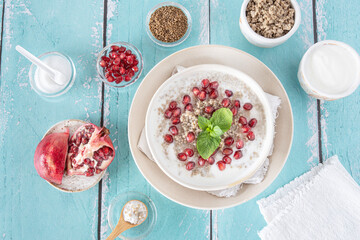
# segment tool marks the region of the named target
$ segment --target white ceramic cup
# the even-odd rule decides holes
[[[321,41],[311,46],[303,56],[299,66],[298,75],[298,79],[301,86],[307,94],[315,98],[329,101],[339,99],[350,95],[356,90],[360,83],[360,57],[358,53],[349,45],[342,42],[331,40],[324,40],[326,41]],[[353,79],[353,82],[349,88],[341,93],[331,94],[332,93],[327,93],[321,89],[317,89],[311,84],[311,80],[307,77],[307,73],[305,69],[305,64],[311,52],[320,47],[327,44],[336,45],[341,47],[350,52],[354,59],[357,63],[358,67],[353,71],[357,71],[357,77]]]
[[[300,24],[301,20],[301,11],[299,5],[296,0],[290,0],[293,7],[295,11],[295,21],[294,25],[290,31],[288,33],[281,37],[277,38],[267,38],[260,35],[255,32],[250,26],[247,20],[246,16],[246,12],[247,6],[250,1],[251,0],[244,0],[244,1],[241,8],[240,17],[239,21],[240,29],[246,39],[251,43],[256,46],[264,48],[271,48],[279,45],[283,43],[289,39],[297,30]]]

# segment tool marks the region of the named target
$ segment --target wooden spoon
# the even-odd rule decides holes
[[[118,236],[125,231],[129,229],[137,226],[143,223],[146,219],[148,215],[148,210],[145,204],[142,202],[138,200],[135,200],[140,202],[145,205],[146,211],[146,215],[142,222],[141,222],[137,224],[132,224],[124,220],[123,215],[124,208],[126,204],[134,200],[131,200],[127,202],[122,209],[121,214],[121,215],[117,224],[113,231],[111,233],[106,240],[114,240]]]

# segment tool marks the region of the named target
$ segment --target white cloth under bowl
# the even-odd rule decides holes
[[[212,194],[219,197],[228,197],[235,196],[242,186],[242,184],[257,184],[261,182],[264,178],[267,172],[270,160],[267,158],[264,163],[259,169],[253,176],[242,183],[230,188],[225,189],[216,191],[209,191],[208,193]],[[281,103],[281,99],[279,97],[266,93],[265,94],[270,104],[274,124],[278,114],[278,109]],[[144,153],[150,160],[154,161],[154,159],[147,143],[145,131],[143,128],[138,143],[138,149]],[[181,66],[176,66],[171,74],[173,75],[179,72],[185,68]],[[269,155],[270,157],[272,153],[272,148]]]
[[[342,239],[347,240],[360,239],[360,187],[340,163],[337,156],[333,156],[323,164],[319,164],[310,171],[299,177],[283,187],[279,189],[272,195],[257,202],[261,212],[265,219],[268,225],[259,232],[260,238],[264,240],[287,240],[291,239],[302,240],[338,240]]]

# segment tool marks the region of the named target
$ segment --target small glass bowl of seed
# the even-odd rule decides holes
[[[191,17],[189,12],[186,8],[179,4],[174,2],[164,2],[155,6],[151,9],[147,15],[146,22],[146,27],[147,33],[151,40],[155,43],[161,46],[166,47],[172,47],[178,45],[186,40],[190,34],[192,23]]]

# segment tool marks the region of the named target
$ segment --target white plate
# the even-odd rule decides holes
[[[167,79],[156,92],[151,101],[148,108],[145,125],[147,140],[152,155],[159,166],[171,179],[184,186],[192,189],[204,191],[209,191],[225,189],[240,183],[253,175],[259,167],[261,167],[267,157],[271,147],[273,138],[274,128],[271,109],[267,99],[261,87],[252,79],[247,75],[235,69],[223,65],[207,64],[190,67]],[[242,108],[238,111],[245,112],[258,119],[258,124],[253,130],[256,137],[254,141],[248,141],[242,150],[244,155],[241,159],[232,161],[231,165],[228,165],[224,171],[220,171],[216,164],[207,167],[208,174],[195,174],[191,171],[186,170],[184,162],[180,162],[177,158],[177,154],[174,148],[174,144],[164,144],[163,136],[168,133],[168,128],[171,126],[170,121],[165,119],[163,113],[159,109],[165,110],[163,107],[168,105],[170,101],[176,98],[180,98],[185,94],[192,96],[191,89],[195,86],[200,86],[201,80],[206,78],[211,81],[219,81],[219,99],[224,98],[224,89],[229,89],[233,91],[234,95],[241,94],[242,98],[229,98],[233,100],[238,99],[243,104],[247,102],[258,103],[250,112],[244,111]],[[218,153],[215,157],[217,161],[221,160],[222,154]],[[195,154],[189,161],[197,162],[197,158]],[[180,102],[177,104],[183,109]],[[200,170],[206,170],[202,166]]]

